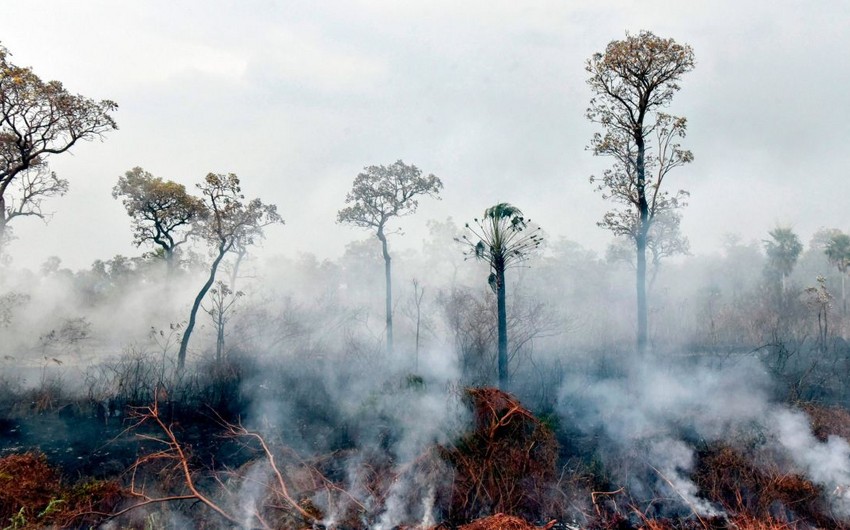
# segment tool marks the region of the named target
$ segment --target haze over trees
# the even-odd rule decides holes
[[[670,257],[690,254],[690,244],[688,238],[682,234],[680,229],[681,215],[675,211],[667,211],[658,215],[652,222],[647,238],[647,249],[649,253],[648,268],[649,273],[648,292],[651,293],[661,270],[662,261]],[[634,238],[627,236],[618,236],[608,247],[606,251],[606,259],[610,262],[623,262],[636,269],[636,252]]]
[[[387,225],[393,218],[406,216],[415,213],[418,207],[418,197],[427,196],[438,199],[443,185],[440,179],[432,174],[423,177],[421,170],[414,165],[406,165],[401,159],[388,166],[368,166],[355,177],[351,191],[346,195],[345,204],[351,204],[337,213],[337,222],[373,230],[381,245],[385,268],[386,347],[388,353],[393,353],[393,312],[391,256],[388,249],[387,236],[394,232],[387,232]]]
[[[488,263],[491,271],[487,279],[488,284],[496,296],[497,300],[498,350],[497,359],[497,368],[499,388],[506,389],[509,383],[507,314],[505,273],[508,268],[516,265],[534,253],[543,241],[539,227],[528,225],[532,221],[524,217],[520,209],[508,203],[500,203],[486,209],[481,219],[474,219],[474,226],[467,223],[465,227],[470,234],[463,234],[461,241],[468,246],[467,256]]]
[[[30,216],[46,219],[41,203],[44,199],[63,195],[68,189],[68,182],[59,178],[47,167],[49,157],[69,151],[79,141],[100,138],[107,132],[118,128],[111,115],[117,108],[117,104],[108,100],[97,101],[67,91],[60,81],[43,81],[30,68],[18,66],[11,62],[8,50],[0,44],[0,253],[9,239],[9,223],[17,217]]]
[[[691,47],[658,37],[650,32],[642,31],[637,35],[627,35],[626,39],[611,41],[604,52],[594,54],[587,62],[588,82],[594,94],[587,112],[587,118],[604,130],[593,135],[590,147],[594,155],[612,157],[615,163],[599,177],[590,177],[604,198],[621,206],[608,212],[599,224],[616,235],[629,237],[634,241],[636,250],[637,350],[641,354],[646,353],[647,333],[646,253],[650,229],[657,216],[684,206],[688,193],[682,190],[672,193],[661,187],[670,170],[693,161],[693,154],[678,143],[686,134],[686,119],[662,112],[679,89],[680,77],[694,68],[694,56]]]
[[[390,250],[388,240],[425,197],[441,199],[443,182],[404,162],[363,168],[335,219],[369,234],[320,256],[281,246],[266,256],[254,256],[269,227],[284,223],[269,196],[248,200],[235,173],[210,173],[193,187],[134,168],[100,190],[121,201],[133,229],[97,222],[84,226],[89,239],[115,228],[136,255],[97,258],[89,267],[71,268],[52,255],[36,270],[0,263],[0,528],[190,528],[483,530],[736,528],[741,530],[850,529],[850,354],[850,318],[832,306],[850,268],[850,238],[836,228],[818,230],[804,249],[795,230],[781,226],[750,241],[730,234],[718,252],[693,256],[681,224],[686,191],[670,191],[669,171],[693,159],[681,145],[686,120],[663,113],[694,61],[690,48],[645,32],[614,42],[586,63],[594,96],[586,116],[599,128],[589,150],[614,162],[594,183],[613,209],[598,224],[614,234],[606,257],[572,239],[549,237],[515,205],[498,201],[462,228],[444,214],[441,221],[421,219],[428,239]],[[13,179],[24,195],[10,195],[5,209],[45,217],[41,201],[68,188],[40,158]],[[527,200],[555,190],[536,181],[549,162],[492,174],[491,189],[448,188],[461,207],[514,183]],[[475,107],[439,135],[466,148],[463,131],[482,132]],[[434,147],[446,172],[465,167],[446,146],[404,146],[405,151]],[[251,66],[235,84],[216,74],[226,92],[259,89]],[[307,244],[326,237],[300,215],[292,235]],[[554,212],[571,238],[579,208],[558,202]],[[501,160],[523,154],[521,145],[486,155]],[[281,199],[313,204],[312,188]],[[260,138],[248,137],[252,157],[266,157]],[[563,78],[572,90],[586,80],[580,69]],[[168,134],[164,143],[179,152],[186,146]],[[340,199],[350,181],[344,174],[336,182]],[[216,106],[211,119],[234,126]],[[252,110],[265,113],[268,101],[258,97]],[[400,125],[418,124],[405,108]],[[637,355],[635,345],[635,284],[638,303]],[[339,74],[332,52],[323,66]],[[391,60],[384,80],[397,83]],[[174,123],[160,126],[179,139]],[[501,137],[500,120],[487,121]],[[299,151],[287,144],[279,156]],[[281,99],[303,91],[281,90]],[[518,119],[510,127],[524,134]]]

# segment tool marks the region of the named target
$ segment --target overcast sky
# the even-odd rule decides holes
[[[718,249],[724,233],[737,232],[747,239],[760,239],[777,224],[793,226],[805,242],[819,226],[850,230],[850,4],[846,1],[517,1],[350,1],[344,2],[39,0],[1,3],[0,38],[15,64],[31,66],[42,79],[60,79],[71,92],[117,101],[120,130],[52,160],[52,167],[72,184],[70,194],[49,203],[55,215],[49,226],[28,219],[16,220],[15,265],[36,267],[52,254],[72,268],[88,267],[94,259],[141,253],[132,246],[128,218],[110,192],[120,174],[135,166],[191,186],[209,172],[235,172],[242,178],[245,193],[278,205],[287,225],[269,232],[263,254],[311,252],[323,257],[339,257],[347,241],[367,234],[334,222],[354,177],[363,166],[404,160],[440,177],[445,185],[442,202],[422,200],[419,213],[399,223],[407,234],[392,243],[398,246],[419,246],[427,219],[470,220],[496,201],[515,203],[553,237],[562,236],[601,251],[611,236],[595,225],[608,206],[587,181],[611,162],[584,150],[594,129],[583,117],[590,97],[583,62],[610,41],[643,29],[693,45],[698,66],[684,78],[670,111],[689,119],[688,145],[696,161],[670,175],[670,185],[693,193],[681,226],[698,254]]]

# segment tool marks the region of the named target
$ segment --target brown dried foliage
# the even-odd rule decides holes
[[[465,525],[460,526],[458,530],[550,530],[555,524],[554,520],[541,527],[531,525],[523,519],[513,516],[498,513],[494,515],[482,518]]]
[[[49,527],[60,528],[93,526],[104,518],[104,512],[109,512],[123,500],[124,492],[118,483],[113,481],[89,481],[70,486],[64,484],[58,472],[48,464],[46,456],[40,453],[29,452],[20,454],[13,454],[0,458],[0,523],[5,527],[6,523],[15,520],[14,528],[42,528]]]
[[[798,406],[802,410],[809,416],[813,434],[821,441],[825,441],[831,436],[838,436],[850,441],[850,413],[846,410],[835,406],[831,407],[824,406],[813,403],[803,403]]]
[[[0,521],[5,523],[22,508],[33,513],[38,513],[46,507],[50,500],[57,497],[60,491],[59,478],[53,469],[47,464],[46,458],[43,454],[27,453],[10,455],[0,459]]]
[[[733,520],[741,519],[743,528],[795,528],[799,521],[822,528],[843,529],[849,528],[833,515],[820,487],[800,475],[780,472],[778,466],[758,464],[745,453],[726,445],[719,444],[702,453],[694,478],[706,497],[724,506],[731,515]]]
[[[551,501],[556,478],[558,445],[553,433],[511,395],[495,388],[470,388],[465,392],[474,412],[475,422],[474,430],[464,437],[453,447],[441,449],[442,456],[454,469],[454,479],[449,503],[448,520],[453,523],[469,521],[487,514],[501,513],[515,515],[534,520],[552,512]]]

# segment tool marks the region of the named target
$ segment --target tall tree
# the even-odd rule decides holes
[[[474,219],[474,226],[467,223],[465,227],[472,237],[465,233],[459,241],[469,246],[466,256],[488,262],[491,271],[488,277],[488,284],[497,296],[498,348],[497,366],[499,387],[505,390],[509,382],[508,361],[508,343],[505,270],[530,256],[539,246],[542,241],[539,227],[529,228],[530,219],[525,219],[520,209],[508,203],[499,203],[485,210],[483,219]]]
[[[393,320],[391,258],[388,250],[387,225],[393,218],[412,214],[418,209],[418,196],[428,196],[439,199],[439,194],[443,186],[441,180],[432,174],[423,177],[421,170],[414,165],[405,165],[401,159],[388,166],[368,166],[355,177],[351,191],[346,195],[345,204],[351,204],[337,213],[337,222],[350,224],[375,231],[376,237],[380,240],[385,264],[385,299],[387,342],[387,353],[393,354]]]
[[[101,138],[104,133],[118,128],[110,114],[117,109],[117,105],[110,100],[97,101],[68,92],[59,81],[43,82],[30,68],[17,66],[9,61],[10,53],[0,44],[0,245],[8,238],[6,233],[9,221],[24,212],[28,203],[30,215],[39,216],[41,199],[65,193],[68,183],[55,177],[46,167],[48,156],[68,152],[78,141]],[[15,206],[9,204],[16,185],[20,192]]]
[[[662,189],[664,179],[672,169],[692,161],[694,156],[677,142],[686,135],[686,119],[661,112],[671,101],[679,86],[680,77],[694,68],[692,47],[642,31],[637,35],[610,42],[604,53],[596,53],[587,61],[586,70],[590,75],[588,82],[594,94],[586,114],[589,120],[602,126],[603,132],[594,134],[590,147],[594,155],[612,157],[615,163],[599,177],[590,177],[604,197],[623,206],[606,214],[599,226],[613,231],[615,235],[632,237],[636,248],[637,336],[637,349],[640,354],[646,352],[647,338],[646,250],[649,231],[657,215],[683,206],[688,193],[682,190],[672,193]]]
[[[206,211],[201,200],[187,193],[185,186],[180,184],[157,177],[139,167],[135,167],[120,178],[113,190],[113,198],[120,198],[132,221],[134,236],[134,243],[138,246],[145,244],[153,244],[161,248],[170,274],[175,268],[175,251],[188,240],[191,234],[191,227]]]
[[[793,270],[803,249],[803,246],[798,237],[790,227],[777,227],[769,232],[771,239],[763,240],[768,260],[768,272],[776,276],[779,280],[783,297],[787,288],[787,278]]]
[[[219,174],[209,173],[203,183],[197,185],[206,211],[198,233],[212,249],[213,259],[207,279],[195,299],[190,313],[190,317],[183,334],[178,355],[178,369],[182,370],[185,364],[189,341],[195,325],[198,311],[204,298],[214,282],[218,268],[224,258],[238,240],[249,245],[262,236],[263,227],[282,222],[275,205],[264,204],[259,198],[246,202],[241,191],[239,178],[234,174]]]
[[[846,317],[847,311],[845,282],[848,271],[850,268],[850,235],[840,232],[832,235],[828,241],[824,251],[830,263],[834,265],[838,269],[841,274],[841,279],[842,312]]]

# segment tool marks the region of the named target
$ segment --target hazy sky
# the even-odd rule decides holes
[[[334,222],[355,174],[365,165],[388,164],[400,158],[442,178],[445,186],[442,202],[422,200],[419,214],[400,223],[407,233],[392,244],[419,246],[426,220],[452,216],[462,224],[499,200],[516,204],[548,232],[602,251],[611,235],[596,226],[607,206],[587,180],[611,162],[584,150],[594,129],[583,117],[590,97],[583,61],[612,40],[643,29],[693,45],[697,68],[686,76],[670,110],[689,119],[687,145],[695,153],[695,162],[670,174],[670,185],[693,193],[682,226],[697,253],[717,249],[725,232],[738,232],[747,239],[760,239],[776,224],[792,225],[806,242],[819,226],[850,228],[850,2],[754,1],[426,1],[273,2],[269,1],[5,1],[1,2],[0,40],[12,53],[15,64],[32,66],[43,79],[59,79],[73,92],[117,101],[120,130],[52,160],[53,169],[71,182],[71,192],[48,206],[56,213],[49,227],[26,218],[14,227],[19,238],[11,249],[17,265],[35,267],[53,254],[74,269],[117,254],[137,255],[124,209],[110,194],[118,177],[134,165],[191,186],[209,172],[236,172],[246,193],[277,204],[287,224],[270,232],[263,253],[341,255],[346,242],[366,234]]]

